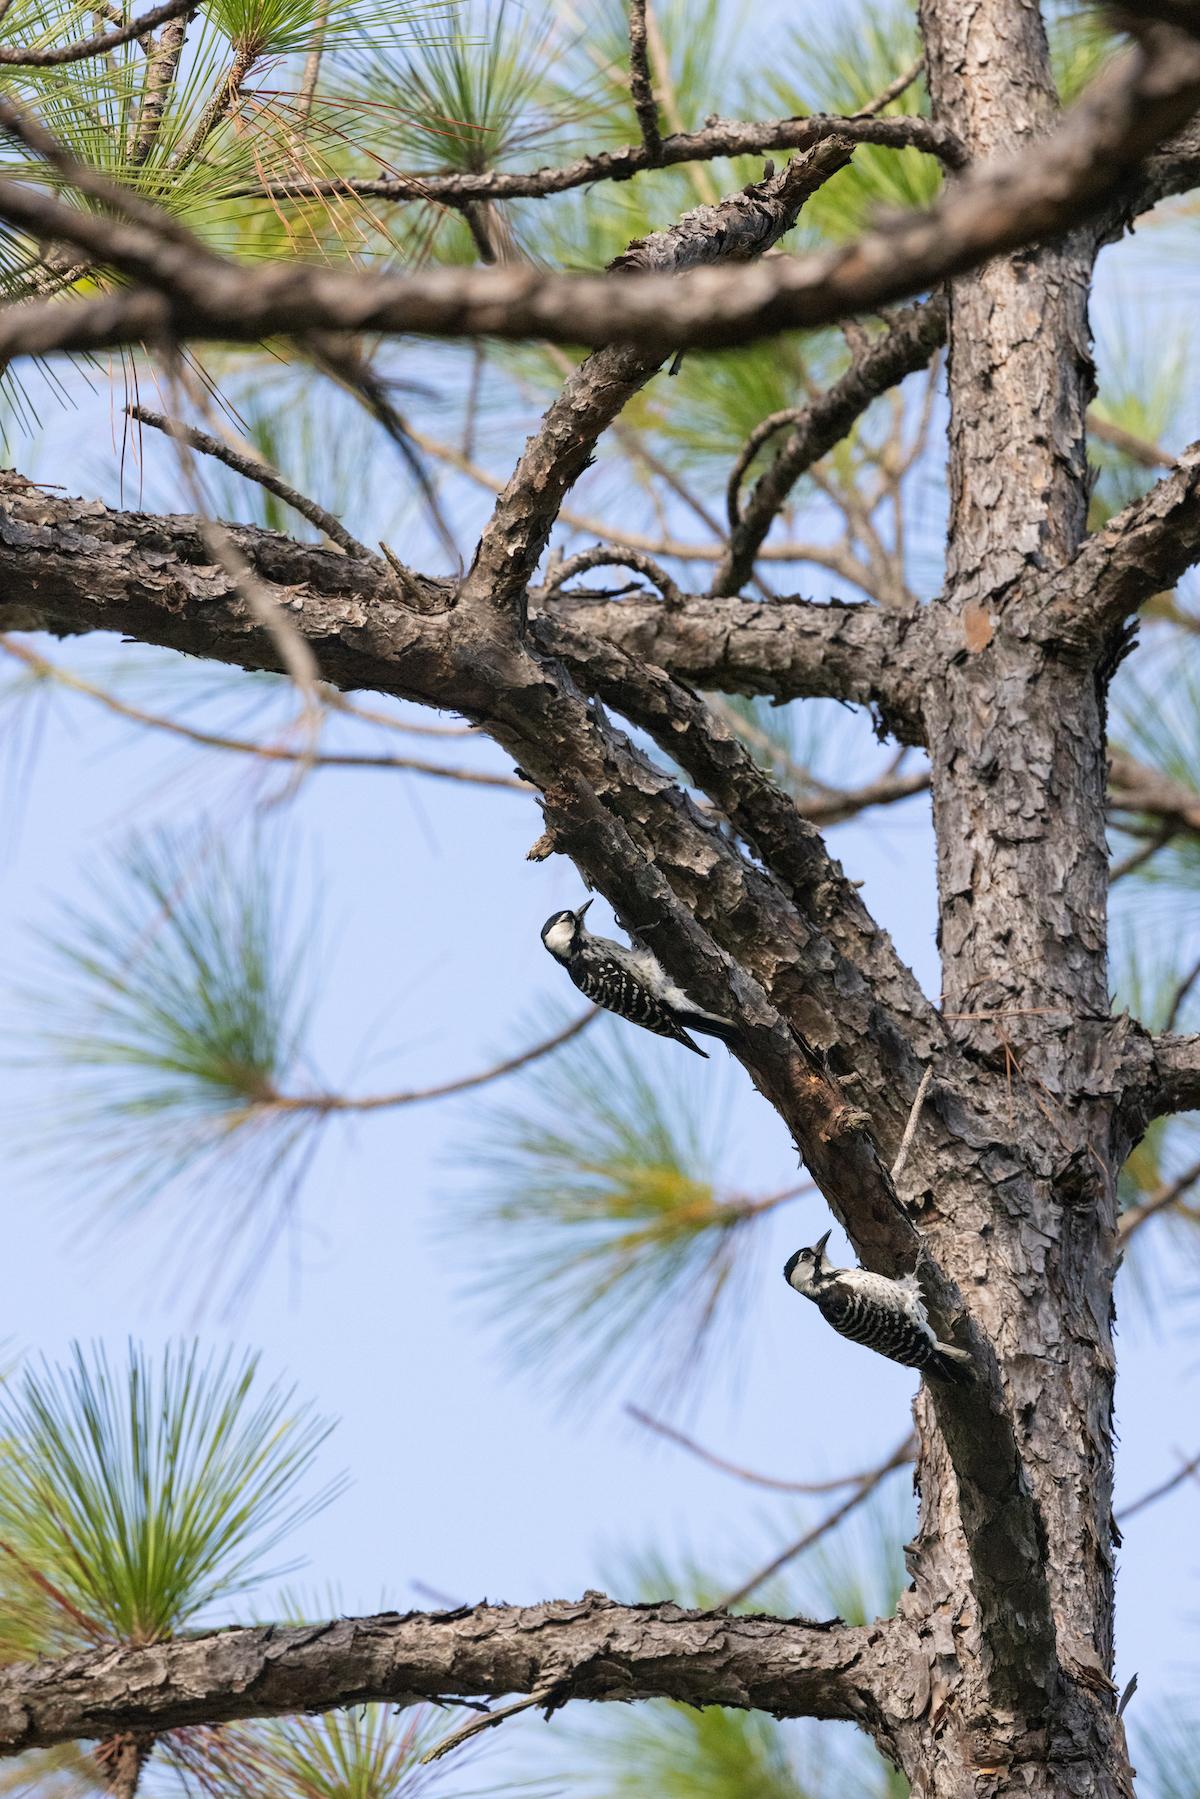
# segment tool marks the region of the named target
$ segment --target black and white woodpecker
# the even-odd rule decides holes
[[[794,1252],[783,1269],[788,1285],[817,1305],[824,1318],[838,1333],[928,1377],[966,1385],[974,1379],[972,1356],[956,1347],[939,1341],[927,1316],[915,1275],[909,1274],[896,1281],[864,1269],[841,1269],[831,1266],[824,1255],[829,1231],[814,1246]]]
[[[574,984],[598,1005],[661,1036],[672,1038],[703,1057],[707,1054],[688,1034],[688,1029],[717,1038],[728,1045],[737,1041],[737,1029],[729,1020],[697,1008],[667,974],[649,950],[625,946],[590,932],[582,922],[592,900],[575,911],[559,911],[546,921],[540,934],[545,947],[566,969]]]

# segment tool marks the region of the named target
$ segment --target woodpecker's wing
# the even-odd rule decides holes
[[[606,939],[592,937],[573,959],[568,972],[578,988],[596,1003],[625,1019],[657,1034],[679,1042],[707,1060],[706,1052],[696,1044],[648,982],[634,952]]]
[[[677,1022],[703,1034],[708,1034],[729,1045],[737,1041],[738,1032],[730,1020],[696,1007],[685,992],[671,979],[651,951],[642,946],[624,952],[640,979],[673,1015]]]
[[[918,1283],[911,1273],[895,1281],[866,1269],[839,1270],[838,1281],[847,1292],[874,1306],[900,1310],[916,1328],[928,1336],[931,1343],[936,1343],[937,1339],[928,1318]]]
[[[897,1282],[863,1269],[839,1270],[815,1297],[824,1318],[839,1334],[905,1366],[916,1368],[930,1378],[965,1384],[974,1380],[974,1364],[969,1354],[951,1345],[940,1343],[928,1319],[915,1277],[907,1276]]]

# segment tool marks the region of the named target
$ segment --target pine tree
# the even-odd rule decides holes
[[[718,1],[169,0],[138,15],[70,0],[12,0],[0,10],[0,360],[12,469],[0,474],[0,641],[14,794],[44,729],[120,727],[151,772],[169,744],[189,771],[236,770],[204,818],[143,819],[12,964],[12,1035],[29,1093],[6,1129],[109,1252],[169,1219],[176,1285],[237,1298],[275,1254],[334,1127],[477,1091],[436,1253],[467,1262],[467,1302],[501,1326],[515,1368],[557,1391],[633,1390],[658,1409],[734,1366],[768,1271],[759,1252],[773,1221],[831,1213],[865,1268],[916,1279],[938,1334],[972,1356],[971,1386],[919,1386],[912,1420],[864,1471],[737,1472],[799,1508],[761,1561],[630,1544],[607,1597],[345,1617],[337,1604],[235,1606],[286,1531],[331,1494],[308,1485],[324,1427],[255,1367],[189,1347],[16,1362],[0,1398],[0,1752],[15,1757],[7,1790],[133,1792],[158,1780],[233,1794],[391,1799],[451,1776],[477,1736],[523,1710],[559,1716],[549,1780],[604,1794],[997,1793],[1130,1796],[1134,1775],[1114,1673],[1114,1294],[1186,1332],[1171,1273],[1199,1245],[1200,947],[1192,920],[1200,859],[1199,462],[1186,441],[1192,322],[1159,303],[1193,244],[1200,169],[1200,7],[1186,0],[1085,16],[1015,0],[864,4],[808,27]],[[753,1191],[728,1154],[715,1092],[628,1026],[567,1005],[556,971],[496,1052],[400,1086],[318,1076],[322,961],[287,829],[316,778],[371,786],[382,832],[396,780],[528,815],[531,862],[570,864],[697,1004],[737,1024],[730,1076],[783,1146],[777,1183]],[[927,992],[829,846],[833,831],[914,820],[902,874],[935,881],[940,991]],[[118,424],[91,497],[72,498],[47,463],[64,403]],[[1139,1754],[1160,1794],[1195,1791],[1193,1722],[1155,1695]],[[730,1461],[643,1408],[642,1424],[719,1466]],[[911,1465],[918,1520],[888,1507]],[[852,1747],[797,1721],[857,1725]]]

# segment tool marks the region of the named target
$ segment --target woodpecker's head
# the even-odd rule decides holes
[[[807,1297],[812,1297],[832,1272],[825,1256],[825,1248],[831,1232],[827,1231],[821,1239],[812,1247],[800,1249],[789,1258],[784,1269],[785,1279],[792,1288]]]
[[[557,912],[548,919],[542,929],[541,936],[544,945],[555,958],[564,962],[569,961],[578,949],[585,929],[583,922],[584,916],[592,903],[590,899],[576,911],[565,910]]]

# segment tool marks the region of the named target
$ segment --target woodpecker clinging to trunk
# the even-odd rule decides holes
[[[817,1305],[825,1319],[838,1333],[928,1377],[968,1385],[974,1377],[970,1354],[938,1340],[927,1316],[915,1276],[910,1273],[897,1281],[863,1269],[834,1269],[824,1257],[829,1231],[814,1246],[794,1252],[783,1269],[788,1285]]]
[[[582,922],[592,900],[575,911],[559,911],[542,927],[541,936],[546,949],[564,966],[575,985],[595,1003],[659,1035],[672,1038],[703,1057],[707,1054],[689,1036],[688,1029],[717,1038],[728,1045],[737,1041],[736,1027],[728,1020],[696,1008],[647,949],[627,947],[590,932]]]

